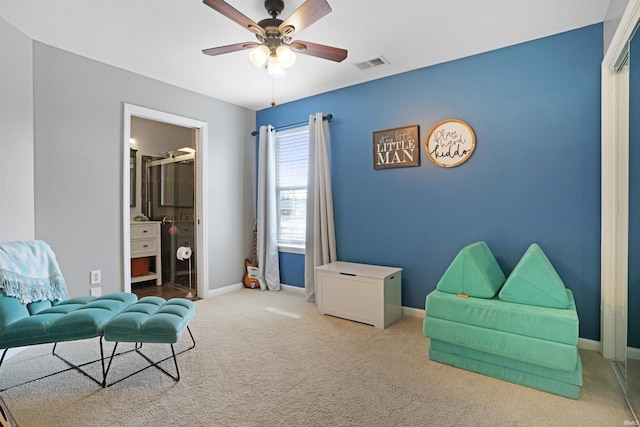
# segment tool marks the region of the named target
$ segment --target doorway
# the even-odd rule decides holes
[[[166,298],[176,297],[199,298],[206,297],[207,270],[206,255],[205,209],[206,205],[206,123],[125,103],[124,132],[126,163],[127,167],[123,174],[125,211],[123,215],[124,291],[135,293],[139,296],[156,295]],[[154,239],[149,244],[157,244],[157,252],[149,254],[150,274],[156,277],[152,280],[145,280],[149,276],[139,272],[135,260],[141,257],[131,228],[141,224],[153,231]]]
[[[172,296],[198,299],[197,290],[193,287],[197,280],[197,264],[193,255],[196,245],[194,206],[195,194],[195,162],[196,154],[194,137],[188,136],[185,140],[175,139],[175,143],[184,147],[154,156],[141,155],[142,174],[141,179],[142,213],[144,217],[160,223],[161,269],[161,282],[164,289],[156,289],[152,286],[143,289],[139,286],[133,286],[132,291],[139,295],[160,295],[169,292]],[[132,124],[132,136],[136,128],[135,123],[143,119],[136,119]]]

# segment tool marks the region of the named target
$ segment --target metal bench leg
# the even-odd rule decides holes
[[[99,345],[100,349],[100,358],[80,364],[75,364],[67,360],[59,354],[56,353],[57,343],[53,343],[52,355],[58,358],[68,365],[70,367],[40,377],[17,384],[0,390],[2,392],[43,379],[69,371],[76,370],[91,379],[91,380],[104,387],[106,383],[106,377],[109,367],[105,368],[104,354],[103,341],[103,337],[100,337]],[[102,365],[102,379],[100,380],[95,378],[80,368],[100,361]],[[9,349],[5,349],[0,357],[0,367],[5,359],[6,354]],[[131,350],[115,354],[115,348],[111,358],[134,350]]]
[[[0,368],[1,366],[4,361],[6,354],[7,353],[9,349],[7,348],[6,350],[5,348],[0,359]]]
[[[66,372],[71,370],[75,368],[69,368],[61,370],[33,379],[28,380],[18,384],[1,389],[0,390],[2,392],[24,385],[43,379],[65,372]],[[9,349],[4,349],[3,353],[0,359],[0,367],[4,361],[6,355]],[[91,361],[93,362],[88,362],[80,366],[85,366],[96,361]],[[54,347],[55,349],[55,344]]]
[[[109,359],[109,362],[106,369],[104,372],[102,387],[105,388],[107,383],[107,375],[112,363],[118,344],[118,342],[116,342],[113,349],[112,353]],[[104,363],[103,361],[103,365],[104,367]]]
[[[105,373],[104,360],[103,338],[101,335],[99,341],[100,354],[100,358],[93,361],[84,363],[79,365],[74,364],[55,352],[57,344],[56,342],[53,349],[52,354],[57,357],[68,365],[72,369],[74,369],[91,379],[93,381],[100,385],[104,382]],[[94,363],[100,361],[102,364],[102,381],[95,378],[82,369],[81,368],[87,365]]]
[[[155,367],[156,368],[171,378],[176,382],[180,380],[180,375],[178,366],[177,355],[181,354],[194,348],[196,343],[190,328],[187,325],[187,330],[193,343],[187,348],[178,352],[175,352],[174,344],[170,344],[172,355],[164,358],[158,361],[154,361],[149,357],[140,351],[143,343],[135,343],[135,351],[149,363],[148,365],[110,384],[106,384],[106,387],[109,387],[135,375],[151,367]],[[172,374],[159,365],[159,364],[171,358],[173,358],[176,371],[176,375]]]

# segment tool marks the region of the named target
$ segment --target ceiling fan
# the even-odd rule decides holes
[[[294,36],[332,11],[326,0],[307,0],[299,7],[284,21],[277,18],[284,8],[284,0],[264,0],[265,8],[271,17],[262,20],[256,23],[223,0],[202,0],[205,4],[255,34],[258,42],[247,42],[205,49],[201,52],[207,55],[215,56],[246,49],[253,49],[250,54],[251,61],[258,66],[265,66],[270,74],[277,75],[282,74],[283,69],[292,65],[295,60],[295,56],[291,51],[337,62],[343,61],[347,56],[347,50],[306,41],[292,40]]]

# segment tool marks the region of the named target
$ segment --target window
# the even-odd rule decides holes
[[[276,132],[276,194],[278,218],[278,246],[304,247],[306,230],[307,167],[308,163],[308,145],[309,141],[308,126]]]

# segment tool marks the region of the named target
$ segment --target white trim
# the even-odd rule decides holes
[[[208,199],[207,195],[209,182],[207,170],[208,126],[206,122],[126,103],[124,103],[124,112],[123,141],[124,146],[123,153],[123,256],[124,269],[123,286],[125,292],[131,292],[130,249],[130,232],[129,183],[129,141],[131,129],[131,115],[181,126],[197,129],[196,150],[196,176],[198,180],[196,187],[196,261],[198,268],[197,281],[196,285],[198,295],[204,298],[208,297],[209,270],[208,253],[208,234],[207,227]]]
[[[603,356],[609,359],[620,360],[626,343],[615,345],[621,340],[615,336],[623,333],[626,338],[626,304],[628,249],[628,99],[628,68],[624,68],[619,72],[608,71],[603,64],[602,73],[602,157],[601,182],[602,188],[601,217],[601,336]]]
[[[598,353],[602,353],[602,345],[600,341],[597,341],[583,338],[579,338],[578,341],[578,348],[584,350],[593,351]]]
[[[621,68],[628,53],[628,43],[640,20],[640,0],[630,0],[603,59],[601,68],[602,80],[602,139],[601,144],[602,164],[601,189],[602,193],[601,212],[601,340],[603,357],[618,360],[624,360],[626,343],[626,307],[628,243],[628,105],[621,95],[628,84],[628,72]]]
[[[627,355],[628,359],[639,360],[640,360],[640,349],[638,348],[628,347],[627,350]]]
[[[200,178],[197,183],[196,194],[196,226],[199,231],[197,237],[196,248],[201,255],[195,257],[198,263],[199,274],[196,275],[197,279],[197,292],[204,297],[207,293],[209,280],[209,238],[207,218],[208,218],[208,196],[209,192],[208,161],[208,124],[205,122],[200,122],[201,125],[197,132],[196,161],[196,176]]]
[[[305,255],[305,248],[304,246],[292,245],[282,244],[278,244],[278,250],[279,252],[292,253]]]
[[[306,288],[297,286],[281,284],[281,288],[284,290],[301,294],[302,295],[306,294],[305,293],[305,289]]]
[[[221,295],[242,289],[245,285],[242,283],[238,283],[219,288],[208,290],[207,295],[207,297],[213,297]]]
[[[234,284],[210,290],[207,292],[208,297],[212,297],[221,295],[243,289],[245,287],[243,283]],[[289,292],[293,292],[297,293],[304,294],[304,288],[302,288],[297,286],[281,284],[281,289]]]
[[[212,297],[221,295],[243,289],[245,287],[243,283],[238,283],[236,284],[228,285],[226,286],[210,290],[206,293],[208,297]],[[299,287],[297,286],[281,284],[281,289],[289,292],[293,292],[297,293],[304,294],[304,288]]]
[[[619,69],[628,53],[628,43],[632,36],[640,21],[640,0],[629,0],[625,10],[603,59],[602,63],[608,71],[614,72]]]
[[[122,202],[123,240],[122,244],[123,262],[123,292],[131,292],[131,269],[130,260],[131,256],[130,249],[130,222],[131,218],[130,209],[130,173],[129,169],[130,163],[130,146],[131,124],[131,105],[124,103],[123,131],[123,142],[124,146],[122,154],[123,176],[123,197]]]
[[[402,306],[402,314],[407,316],[423,318],[427,315],[424,309],[420,309],[409,307]]]

